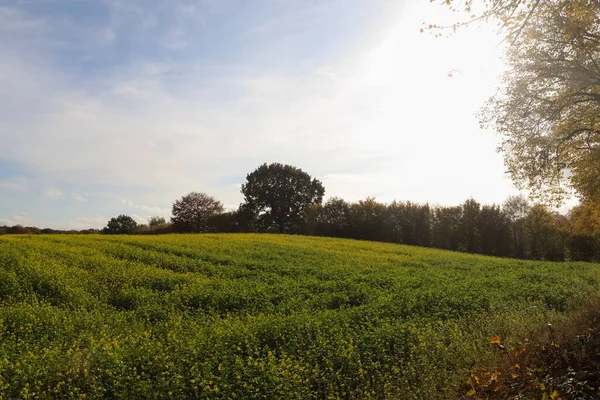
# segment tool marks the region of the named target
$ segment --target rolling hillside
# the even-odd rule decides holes
[[[493,368],[498,356],[498,346],[489,343],[496,336],[508,348],[548,323],[559,324],[600,294],[600,265],[581,263],[551,263],[503,259],[388,244],[326,238],[247,234],[223,235],[111,236],[0,236],[0,398],[8,398],[329,398],[449,398],[462,390],[463,378],[474,364]]]

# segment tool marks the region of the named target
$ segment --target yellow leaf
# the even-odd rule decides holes
[[[554,400],[555,400],[559,398],[559,394],[557,390],[555,390],[551,393],[550,398]]]
[[[498,336],[495,336],[491,338],[490,341],[491,344],[500,344],[501,340],[502,339]]]
[[[468,396],[474,396],[476,393],[477,392],[473,389],[469,390],[466,394]]]

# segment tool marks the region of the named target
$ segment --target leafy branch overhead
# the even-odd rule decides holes
[[[435,3],[446,7],[452,12],[463,16],[460,20],[448,25],[429,24],[426,28],[421,29],[422,33],[425,29],[432,29],[440,31],[436,35],[436,37],[442,36],[441,31],[452,30],[454,32],[461,27],[465,27],[478,22],[491,23],[495,23],[500,33],[502,33],[509,42],[514,42],[523,30],[540,11],[539,7],[543,0],[481,0],[477,1],[469,0],[464,1],[452,0],[430,0],[430,3]],[[562,0],[561,3],[568,3],[568,1]]]
[[[559,205],[573,189],[584,201],[600,201],[600,0],[483,0],[476,3],[472,1],[461,3],[449,0],[444,3],[454,10],[471,11],[477,7],[485,9],[466,23],[474,21],[478,15],[484,21],[495,20],[510,44],[507,48],[506,60],[508,69],[504,76],[503,85],[483,108],[480,117],[482,126],[492,128],[501,135],[502,141],[498,150],[504,155],[507,171],[517,186],[530,190],[535,198]]]

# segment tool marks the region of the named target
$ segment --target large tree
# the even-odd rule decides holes
[[[149,219],[148,226],[153,227],[164,225],[166,225],[166,220],[164,217],[158,216],[153,216]]]
[[[438,207],[434,210],[433,233],[433,246],[439,248],[454,250],[454,251],[459,250],[462,237],[463,226],[462,222],[463,208],[462,206],[457,206],[453,207]]]
[[[544,201],[559,204],[572,189],[585,201],[600,200],[600,0],[484,0],[460,2],[456,0],[447,0],[444,4],[473,13],[465,22],[457,22],[456,27],[474,20],[494,20],[501,26],[507,40],[507,68],[503,86],[484,108],[482,114],[482,123],[495,129],[503,137],[499,150],[503,153],[508,172],[517,186],[529,189],[534,196]]]
[[[361,200],[349,206],[348,218],[349,226],[353,238],[365,240],[383,241],[385,239],[384,235],[386,232],[384,225],[386,219],[387,209],[386,205],[376,201],[374,197],[370,197],[365,200]]]
[[[483,114],[483,123],[489,122],[503,137],[501,149],[509,173],[517,185],[528,189],[540,199],[559,204],[569,189],[574,189],[582,198],[600,200],[600,4],[590,9],[589,1],[575,1],[566,3],[542,2],[537,6],[543,11],[534,16],[508,51],[507,58],[509,69],[505,76],[505,86],[490,101]]]
[[[564,259],[564,236],[561,230],[561,217],[558,213],[550,211],[543,204],[535,204],[531,209],[528,215],[524,220],[526,243],[528,251],[528,258],[537,259],[542,259],[556,261],[560,261]]]
[[[337,237],[344,237],[348,236],[349,215],[350,205],[342,199],[337,197],[332,197],[323,205],[317,205],[314,207],[316,215],[316,222],[315,233],[319,235]]]
[[[432,30],[436,32],[436,36],[442,36],[444,31],[454,32],[459,28],[481,22],[497,24],[498,31],[510,44],[514,44],[524,30],[529,26],[536,23],[537,19],[548,11],[548,7],[561,7],[574,5],[581,10],[598,5],[598,0],[428,0],[432,3],[448,7],[454,13],[458,16],[454,22],[448,25],[432,24],[420,30]]]
[[[278,163],[267,164],[265,163],[246,176],[246,183],[242,185],[241,191],[244,196],[245,203],[241,207],[245,213],[249,213],[256,222],[260,230],[283,232],[297,232],[306,219],[306,212],[312,204],[321,204],[325,190],[321,182],[300,169],[290,165],[285,165]]]
[[[509,256],[511,247],[511,223],[507,216],[502,210],[500,206],[494,205],[482,205],[481,210],[479,214],[478,229],[480,240],[482,254],[501,256]]]
[[[114,217],[109,220],[106,227],[102,231],[103,233],[110,234],[126,234],[131,233],[136,229],[137,225],[136,221],[131,217],[126,215],[119,215],[118,217]]]
[[[514,255],[519,258],[523,258],[526,256],[525,233],[524,223],[531,210],[531,205],[528,199],[522,195],[510,196],[504,203],[502,207],[503,212],[511,222],[512,235]]]
[[[222,213],[224,209],[222,203],[213,197],[204,193],[192,192],[173,203],[172,211],[172,221],[176,230],[182,232],[192,232],[194,233],[205,232],[209,230],[209,226],[208,222],[210,218],[217,214]]]
[[[461,223],[462,237],[461,250],[471,253],[475,253],[480,251],[480,235],[478,223],[480,219],[481,204],[472,198],[465,201],[462,206],[462,214]]]
[[[576,206],[569,211],[568,217],[572,231],[579,234],[600,234],[600,202],[596,203],[584,203]]]

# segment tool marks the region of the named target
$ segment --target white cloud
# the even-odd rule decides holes
[[[136,214],[132,214],[131,217],[139,224],[147,224],[148,222],[148,218]]]
[[[107,225],[108,218],[101,216],[95,216],[93,217],[82,217],[76,218],[71,220],[68,228],[80,230],[89,229],[100,229]]]
[[[50,199],[63,199],[64,197],[64,193],[57,188],[53,187],[51,187],[44,190],[44,196]]]
[[[29,16],[16,7],[0,6],[0,31],[29,35],[35,33],[47,32],[51,30],[51,24],[46,20]]]
[[[152,206],[141,204],[135,204],[132,200],[121,199],[121,203],[135,209],[137,209],[145,212],[147,216],[139,218],[148,218],[154,216],[169,217],[171,212],[171,208],[162,208],[158,206]]]
[[[129,206],[133,207],[133,202],[131,201],[129,201],[125,199],[121,199],[121,203],[125,205],[129,205]]]
[[[24,221],[29,219],[29,213],[25,212],[19,212],[13,216],[13,219],[17,221]]]
[[[31,225],[31,220],[28,212],[19,212],[7,218],[0,218],[0,225],[12,226],[15,225]]]
[[[74,200],[81,201],[85,201],[86,199],[86,197],[85,196],[75,192],[74,191],[71,195],[71,196]]]
[[[13,178],[4,180],[0,180],[0,188],[8,190],[20,190],[24,188],[26,182],[25,178],[21,178],[17,177],[18,178]]]

